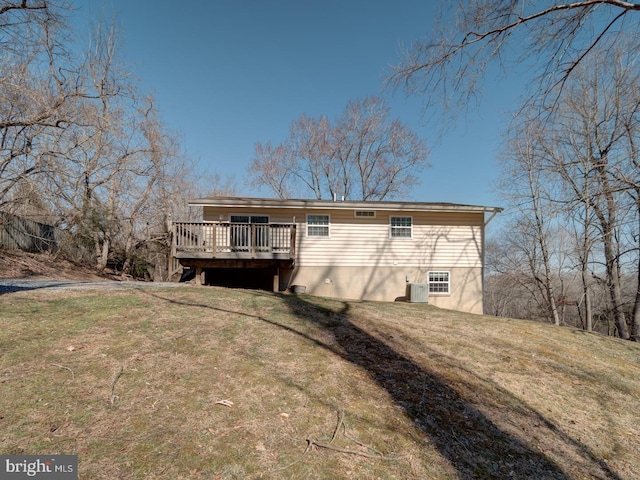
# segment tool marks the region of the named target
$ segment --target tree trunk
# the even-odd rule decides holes
[[[133,253],[133,245],[134,241],[133,236],[133,227],[132,223],[133,219],[132,218],[125,228],[127,229],[126,236],[124,247],[124,260],[122,270],[122,277],[124,278],[127,274],[131,274],[131,270]]]
[[[593,318],[592,307],[591,292],[589,286],[589,279],[586,261],[582,266],[582,273],[583,293],[584,297],[585,307],[584,330],[591,332],[593,329]]]
[[[108,256],[110,249],[110,243],[108,238],[105,238],[101,243],[97,231],[94,235],[94,243],[96,254],[96,268],[99,272],[103,272],[107,265],[108,260]]]
[[[638,269],[637,284],[636,293],[633,312],[632,321],[630,340],[638,342],[640,339],[640,253],[639,251],[638,265]]]
[[[589,236],[590,214],[589,208],[590,206],[588,201],[584,202],[585,213],[583,230],[583,239],[581,261],[581,271],[583,288],[583,292],[585,304],[585,310],[584,327],[586,331],[591,332],[593,329],[593,321],[592,302],[590,284],[590,279],[588,269],[590,257],[590,251],[591,241]],[[588,198],[589,192],[589,182],[585,179],[585,198]]]
[[[625,316],[622,307],[622,299],[619,272],[615,254],[612,243],[613,232],[608,228],[609,231],[603,229],[604,252],[606,265],[607,282],[613,311],[615,324],[619,337],[626,340],[629,339],[629,334]]]
[[[561,324],[556,301],[555,298],[553,289],[551,285],[551,277],[547,276],[546,286],[546,290],[548,299],[548,302],[554,324],[554,325],[559,326]]]
[[[607,281],[616,329],[620,338],[627,340],[629,336],[628,328],[622,306],[623,305],[620,282],[620,277],[619,258],[614,246],[617,217],[617,203],[614,197],[614,188],[611,187],[608,176],[608,161],[606,153],[601,153],[599,160],[593,160],[594,167],[598,173],[606,206],[606,213],[600,208],[594,208],[595,213],[599,220],[601,228],[606,268]]]
[[[636,202],[639,227],[638,232],[638,239],[637,278],[636,292],[633,311],[632,319],[630,340],[638,342],[640,339],[640,191],[637,192]]]
[[[542,222],[538,214],[538,210],[537,201],[534,201],[537,231],[538,235],[538,241],[541,248],[543,264],[545,272],[544,285],[547,298],[548,306],[554,325],[559,326],[561,324],[556,301],[554,289],[552,283],[553,281],[550,262],[550,257],[547,242],[547,233],[546,233]]]

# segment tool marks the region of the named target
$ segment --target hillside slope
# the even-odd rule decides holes
[[[0,422],[3,428],[0,450],[6,453],[79,453],[81,478],[161,478],[394,479],[455,478],[640,479],[637,449],[640,439],[640,345],[544,324],[443,311],[428,305],[344,301],[209,287],[177,289],[105,293],[101,291],[65,293],[41,290],[0,295]]]
[[[0,248],[0,278],[22,278],[45,279],[90,280],[106,280],[111,278],[106,275],[99,275],[91,266],[76,264],[47,253],[30,253],[17,250],[11,250]]]

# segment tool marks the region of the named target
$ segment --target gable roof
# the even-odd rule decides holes
[[[502,208],[498,207],[445,203],[419,202],[373,201],[341,201],[319,200],[289,199],[276,199],[241,197],[207,197],[190,200],[188,206],[201,207],[207,206],[220,207],[278,208],[290,208],[336,210],[366,210],[420,212],[458,212],[475,213],[486,212],[495,214],[501,212]]]

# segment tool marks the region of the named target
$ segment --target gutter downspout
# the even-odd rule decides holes
[[[493,211],[491,216],[484,222],[484,226],[486,229],[486,227],[492,220],[497,214],[502,212],[502,209],[497,209]]]

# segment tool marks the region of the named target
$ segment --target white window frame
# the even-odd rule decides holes
[[[429,291],[429,295],[451,295],[451,272],[442,270],[427,271],[427,282]],[[443,278],[439,278],[432,280],[432,275],[440,277],[446,276],[446,280]],[[446,291],[442,291],[440,288],[445,285]],[[437,287],[439,288],[436,290],[432,290],[432,287]]]
[[[395,215],[389,217],[389,239],[413,239],[413,216],[405,216]],[[411,224],[408,226],[403,225],[401,226],[393,226],[393,219],[398,219],[396,218],[409,219]],[[393,231],[403,230],[407,228],[411,231],[409,236],[395,236]]]
[[[330,215],[324,214],[306,214],[306,236],[312,238],[330,238],[330,230],[331,220]],[[327,225],[321,224],[310,224],[310,217],[326,217],[327,221]],[[322,228],[326,226],[326,235],[316,234],[310,234],[310,227]]]

